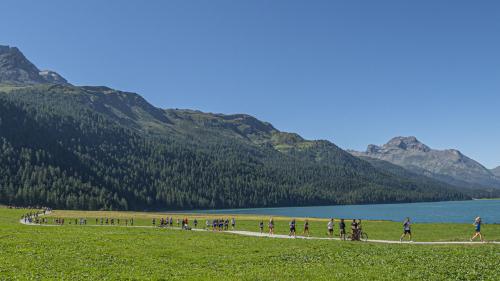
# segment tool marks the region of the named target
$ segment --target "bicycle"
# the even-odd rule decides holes
[[[360,241],[367,242],[368,238],[368,234],[365,232],[364,232],[361,230],[359,234],[355,235],[353,233],[349,234],[349,236],[347,238],[352,241]]]

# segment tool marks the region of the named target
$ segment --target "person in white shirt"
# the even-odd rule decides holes
[[[329,238],[332,238],[333,234],[334,220],[335,219],[331,218],[327,225],[328,233]]]

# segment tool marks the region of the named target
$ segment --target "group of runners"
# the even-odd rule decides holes
[[[174,219],[173,217],[167,217],[163,218],[163,217],[159,219],[153,218],[152,220],[152,224],[153,226],[164,227],[174,227],[174,221],[175,221],[178,228],[182,227],[182,229],[190,230],[189,221],[187,217],[183,218],[182,220],[179,218]],[[197,219],[194,219],[194,224],[196,229],[198,223]],[[157,224],[158,221],[158,226]]]
[[[207,230],[218,231],[225,231],[229,230],[229,226],[231,223],[231,229],[235,231],[236,225],[236,221],[234,217],[229,220],[229,218],[223,219],[225,218],[218,219],[214,219],[210,222],[211,221],[207,219],[205,223],[205,227]]]
[[[350,224],[352,232],[348,235],[346,231],[346,223],[345,219],[340,219],[338,225],[340,240],[348,240],[359,241],[368,239],[367,234],[363,232],[361,219],[353,219]],[[234,217],[230,219],[229,218],[211,219],[213,220],[206,219],[204,229],[215,231],[228,231],[230,225],[232,230],[236,230],[236,221]],[[187,216],[183,219],[171,217],[163,218],[152,218],[152,225],[160,227],[174,227],[174,221],[178,227],[187,230],[191,230]],[[20,217],[25,223],[48,224],[50,219],[41,216],[51,212],[51,208],[42,208],[44,209],[28,212]],[[95,218],[95,225],[117,225],[134,226],[134,218],[109,218]],[[412,243],[412,222],[408,216],[403,222],[402,226],[403,230],[400,238],[400,242],[407,238]],[[478,217],[473,221],[474,233],[470,239],[472,241],[479,237],[480,241],[484,242],[484,237],[481,232],[482,219]],[[289,237],[297,237],[297,220],[294,218],[289,221]],[[332,238],[334,235],[335,220],[331,217],[326,224],[328,238]],[[67,224],[82,225],[87,225],[87,218],[76,218],[74,219],[67,219]],[[310,230],[310,223],[308,219],[304,219],[302,235],[309,237],[311,235]],[[267,224],[269,236],[275,235],[275,222],[271,216]],[[52,218],[53,224],[61,225],[65,224],[65,218]],[[265,224],[262,219],[259,223],[260,234],[264,233]],[[198,218],[193,219],[194,228],[198,228]]]
[[[40,216],[50,213],[52,210],[49,208],[40,208],[42,209],[34,210],[22,215],[21,218],[24,222],[25,223],[48,224],[48,220],[47,218],[43,218]],[[17,207],[9,206],[10,209],[14,209]]]
[[[100,218],[95,218],[95,225],[118,225],[133,226],[134,224],[134,219],[132,218],[114,218],[102,217]],[[86,219],[84,219],[83,224],[87,224]],[[76,225],[76,221],[75,219],[75,223]]]
[[[345,219],[340,219],[338,229],[339,227],[339,236],[341,240],[346,240],[349,238],[350,240],[359,241],[361,240],[363,235],[362,228],[361,219],[353,219],[351,223],[351,235],[347,236]],[[289,236],[297,237],[297,224],[296,219],[292,219],[289,223]],[[327,234],[330,239],[334,236],[334,229],[335,221],[332,217],[327,224]],[[304,220],[303,230],[302,234],[305,236],[310,237],[310,224],[308,219]],[[271,217],[269,225],[270,235],[274,235],[274,223]],[[260,226],[260,230],[262,234],[263,231],[263,222],[261,221]]]

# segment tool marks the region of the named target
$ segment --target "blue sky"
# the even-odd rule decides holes
[[[490,168],[500,165],[500,1],[425,0],[421,1],[297,1],[287,0],[217,1],[34,1],[2,0],[2,15],[0,19],[0,44],[18,46],[38,67],[56,70],[71,82],[78,85],[105,85],[115,88],[139,93],[156,106],[166,108],[189,108],[222,113],[247,113],[274,124],[278,129],[296,132],[309,139],[328,139],[342,147],[363,150],[368,143],[380,144],[397,135],[413,135],[434,148],[456,148]]]

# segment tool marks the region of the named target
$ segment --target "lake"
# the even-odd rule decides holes
[[[269,216],[307,217],[328,218],[332,217],[337,218],[356,218],[372,220],[379,220],[402,221],[406,216],[411,217],[414,222],[423,222],[427,223],[438,222],[463,223],[472,223],[475,217],[481,216],[484,223],[500,223],[500,200],[473,200],[469,201],[459,201],[416,203],[392,204],[354,205],[319,206],[303,207],[258,208],[238,209],[208,210],[201,210],[195,212],[218,214],[249,214]]]

